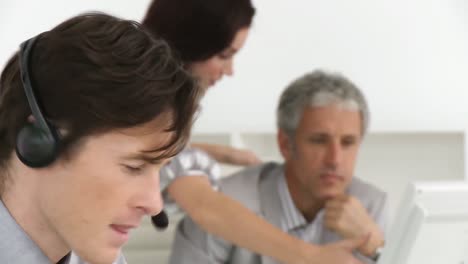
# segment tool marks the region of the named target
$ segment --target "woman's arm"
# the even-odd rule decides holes
[[[176,202],[193,220],[197,224],[206,231],[222,238],[235,244],[260,254],[270,256],[283,263],[294,264],[313,264],[321,260],[316,257],[319,247],[305,242],[282,231],[255,214],[238,202],[222,193],[213,190],[206,176],[179,177],[171,183],[168,188],[169,194]]]
[[[203,143],[192,143],[191,146],[197,148],[201,149],[207,153],[216,160],[221,163],[236,165],[247,166],[259,164],[261,163],[261,161],[256,154],[249,150],[239,149],[232,147],[224,145]]]

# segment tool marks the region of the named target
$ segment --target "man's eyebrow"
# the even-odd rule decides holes
[[[139,160],[143,160],[147,159],[148,155],[146,155],[142,153],[131,153],[133,154],[129,154],[121,157],[123,158],[121,159],[130,159]]]
[[[320,131],[310,131],[309,134],[311,135],[315,135],[328,136],[329,134],[328,132]]]
[[[148,163],[155,164],[164,162],[166,159],[160,155],[156,156],[152,156],[144,153],[135,153],[127,155],[126,155],[122,157],[122,159],[129,160],[143,161]]]

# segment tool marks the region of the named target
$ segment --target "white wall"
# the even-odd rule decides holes
[[[84,12],[95,11],[100,11],[129,19],[140,20],[143,16],[150,0],[136,0],[132,1],[120,0],[101,0],[97,1],[93,0],[42,0],[38,1],[32,0],[0,0],[0,66],[2,68],[13,53],[17,51],[21,42],[53,27],[70,17]]]
[[[317,67],[340,71],[356,82],[364,91],[370,101],[373,117],[371,127],[372,131],[456,130],[465,129],[468,106],[465,101],[468,97],[468,22],[467,0],[400,0],[386,1],[364,0],[345,1],[331,0],[288,0],[254,0],[257,10],[254,27],[245,49],[238,55],[235,78],[228,78],[212,90],[204,101],[205,109],[196,126],[197,132],[258,131],[272,131],[274,127],[274,110],[278,96],[285,85],[298,76]],[[149,0],[124,1],[120,0],[69,0],[65,1],[55,0],[0,0],[0,64],[3,65],[21,41],[53,26],[71,15],[91,10],[100,10],[124,17],[139,20],[143,15]]]
[[[227,131],[231,130],[270,131],[274,126],[274,111],[279,93],[286,84],[303,73],[319,67],[343,72],[362,88],[369,99],[373,116],[371,129],[380,131],[397,130],[442,130],[465,127],[468,106],[465,102],[468,97],[468,48],[468,13],[460,8],[467,6],[466,1],[437,0],[391,1],[358,0],[352,1],[301,1],[257,0],[258,14],[249,40],[238,58],[235,78],[224,81],[207,96],[205,111],[197,124],[197,131]]]

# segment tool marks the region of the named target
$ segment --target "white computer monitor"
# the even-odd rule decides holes
[[[381,253],[378,264],[468,264],[468,182],[459,182],[427,182],[411,183],[407,189],[396,213],[394,223],[387,236],[386,243]]]

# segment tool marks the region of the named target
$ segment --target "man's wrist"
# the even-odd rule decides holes
[[[376,254],[380,251],[384,244],[384,240],[383,236],[380,231],[376,232],[372,232],[370,236],[368,241],[362,248],[361,253],[366,256],[370,258],[374,258]]]

